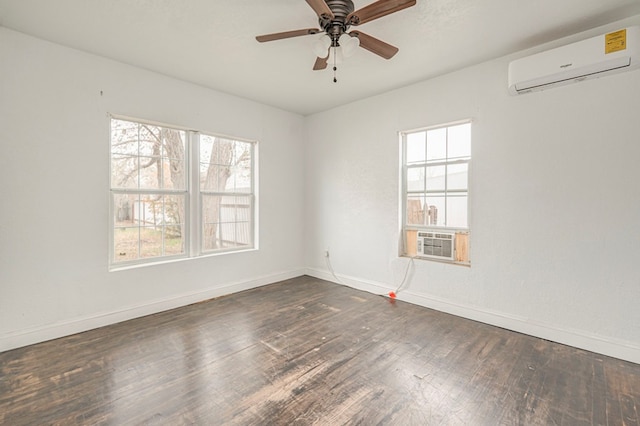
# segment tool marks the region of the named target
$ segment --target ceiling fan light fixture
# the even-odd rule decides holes
[[[345,58],[353,55],[356,51],[360,45],[360,40],[356,37],[352,37],[344,32],[339,39],[339,44],[342,49],[342,53]]]
[[[313,45],[313,50],[314,54],[318,57],[323,58],[327,57],[328,50],[332,43],[331,39],[328,35],[324,34],[318,38],[316,42]]]

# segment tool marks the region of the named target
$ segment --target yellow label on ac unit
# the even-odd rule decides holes
[[[627,40],[626,29],[625,29],[614,32],[605,35],[605,54],[609,54],[614,52],[621,51],[625,50],[627,46]]]

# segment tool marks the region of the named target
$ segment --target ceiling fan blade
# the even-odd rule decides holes
[[[324,0],[306,0],[307,2],[316,13],[319,18],[333,19],[334,15],[332,11]]]
[[[417,0],[379,0],[375,2],[351,13],[347,16],[346,21],[348,24],[356,26],[382,17],[401,10],[415,5]]]
[[[326,69],[327,65],[328,57],[329,57],[327,54],[327,57],[323,58],[318,57],[315,62],[313,69],[314,70],[321,70]]]
[[[360,47],[365,49],[386,59],[392,58],[399,50],[398,48],[382,41],[359,31],[352,31],[348,35],[357,37],[360,41]]]
[[[265,42],[283,39],[301,36],[316,34],[322,32],[321,30],[313,28],[308,29],[303,29],[284,32],[262,35],[256,37],[257,42]]]

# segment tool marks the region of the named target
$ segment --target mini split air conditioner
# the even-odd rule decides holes
[[[595,37],[512,61],[509,65],[508,74],[509,91],[513,94],[521,94],[580,81],[590,78],[595,78],[640,67],[640,26],[635,26]]]
[[[417,255],[419,256],[439,259],[450,260],[454,260],[454,248],[455,234],[451,233],[431,231],[417,231]]]

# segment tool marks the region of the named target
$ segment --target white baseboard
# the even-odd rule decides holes
[[[560,328],[554,325],[535,321],[525,318],[479,308],[424,294],[417,293],[410,290],[404,290],[398,296],[398,300],[404,301],[421,306],[525,334],[635,363],[640,364],[640,346],[634,343],[622,340],[588,333],[583,331]],[[376,282],[338,274],[334,277],[329,271],[313,268],[307,268],[306,274],[315,277],[375,294],[385,295],[394,289],[383,283]]]
[[[56,323],[8,333],[0,336],[0,352],[18,348],[78,333],[132,319],[176,308],[222,296],[297,277],[305,274],[305,269],[294,269],[287,271],[231,283],[206,289],[201,291],[182,294],[116,310],[72,319]]]
[[[52,324],[8,333],[0,336],[0,352],[66,336],[140,317],[176,308],[218,297],[305,275],[311,276],[372,293],[384,295],[393,289],[382,283],[338,274],[334,277],[329,271],[313,268],[292,270],[228,284],[199,291],[175,296],[117,310],[73,319]],[[640,364],[640,347],[633,343],[617,339],[586,333],[582,331],[559,328],[552,325],[510,315],[461,304],[432,296],[405,290],[398,295],[399,300],[529,335],[628,361]]]

